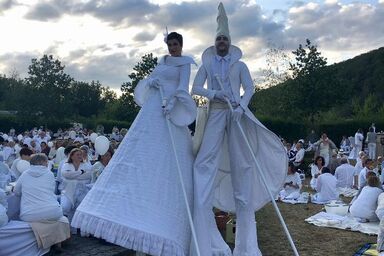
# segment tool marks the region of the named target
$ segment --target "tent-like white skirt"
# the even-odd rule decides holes
[[[176,167],[175,159],[165,118],[162,112],[160,95],[158,90],[152,90],[147,100],[115,154],[100,176],[95,184],[77,209],[72,221],[72,226],[79,228],[84,232],[90,233],[98,237],[127,248],[153,255],[169,256],[188,255],[191,236],[187,212]],[[188,128],[172,125],[172,130],[175,141],[184,182],[191,207],[192,204],[192,167],[193,161],[191,137]]]

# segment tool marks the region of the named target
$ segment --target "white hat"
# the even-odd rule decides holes
[[[220,1],[218,8],[217,25],[216,34],[215,40],[218,36],[226,36],[228,39],[230,43],[231,41],[231,40],[229,32],[228,19],[223,5]]]

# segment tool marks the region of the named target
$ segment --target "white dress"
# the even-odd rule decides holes
[[[176,163],[166,120],[162,110],[162,102],[159,89],[151,88],[144,84],[142,89],[147,93],[141,99],[137,99],[135,94],[136,101],[143,105],[135,120],[112,158],[76,211],[71,225],[79,228],[83,231],[124,247],[152,255],[171,256],[181,256],[188,255],[191,237],[186,205],[184,200],[177,170]],[[190,115],[193,119],[196,115],[196,106],[188,92],[191,58],[187,57],[174,57],[169,56],[161,59],[159,65],[154,69],[148,81],[156,78],[165,96],[169,98],[175,95],[177,100],[174,111],[180,111],[182,105],[188,104],[192,110],[180,116],[184,117]],[[191,135],[186,125],[177,126],[170,122],[176,149],[190,206],[192,206],[192,168],[193,160]],[[141,90],[134,93],[141,94]],[[185,98],[186,94],[190,99]]]

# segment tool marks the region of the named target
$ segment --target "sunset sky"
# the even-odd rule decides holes
[[[101,0],[45,0],[41,1],[29,0],[0,0],[0,23],[2,38],[0,42],[0,74],[8,76],[16,72],[24,79],[32,58],[40,58],[45,54],[51,54],[65,65],[65,72],[71,75],[75,80],[82,81],[99,80],[103,86],[108,86],[118,91],[122,83],[128,80],[128,74],[132,72],[132,68],[144,54],[153,52],[156,57],[167,53],[166,45],[163,41],[163,33],[166,25],[170,31],[176,31],[184,35],[184,44],[183,53],[193,57],[197,63],[201,64],[200,56],[203,50],[213,44],[216,26],[217,5],[220,1],[193,1]],[[265,55],[270,45],[284,48],[288,53],[297,48],[300,43],[305,45],[305,39],[309,38],[328,60],[329,64],[341,61],[371,50],[384,46],[384,0],[349,1],[345,0],[305,1],[268,0],[254,1],[228,1],[223,1],[229,18],[229,26],[233,44],[239,46],[243,52],[243,58],[255,79],[259,74],[261,69],[266,67]]]

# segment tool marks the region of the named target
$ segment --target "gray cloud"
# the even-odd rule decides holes
[[[37,53],[30,52],[26,52],[24,53],[9,53],[1,55],[0,56],[0,62],[6,64],[7,68],[4,72],[8,76],[15,72],[21,77],[19,78],[24,78],[28,76],[28,66],[32,64],[31,60],[34,58],[40,58]]]
[[[381,46],[384,39],[384,5],[373,5],[357,3],[346,5],[337,4],[327,5],[321,5],[314,9],[304,5],[295,12],[290,12],[288,18],[287,22],[289,26],[285,33],[286,40],[290,46],[297,46],[299,42],[304,42],[305,38],[309,38],[321,45],[321,46],[330,50],[352,50],[364,48],[368,46],[367,42],[371,45]]]
[[[104,85],[119,88],[122,82],[127,81],[132,68],[146,52],[142,52],[140,46],[152,40],[168,26],[170,31],[183,31],[185,46],[189,48],[186,54],[194,56],[196,61],[200,63],[200,55],[205,48],[213,44],[216,27],[217,3],[213,1],[193,2],[184,2],[177,4],[155,5],[146,0],[89,1],[83,4],[78,1],[53,0],[40,3],[31,8],[26,17],[46,21],[59,19],[63,14],[76,15],[91,15],[109,24],[116,29],[130,27],[138,27],[143,31],[133,36],[134,44],[115,43],[111,45],[102,45],[92,48],[74,50],[69,56],[65,58],[66,68],[75,79],[84,81],[99,80]],[[315,8],[310,8],[307,1],[289,1],[291,10],[275,9],[268,17],[258,5],[248,5],[249,1],[228,1],[224,3],[228,15],[232,42],[242,48],[245,60],[250,61],[263,58],[270,42],[278,47],[282,46],[289,51],[295,49],[308,38],[314,43],[318,45],[321,52],[324,50],[337,52],[370,50],[382,46],[384,39],[384,4],[365,4],[361,3],[347,4],[320,4]],[[11,66],[17,64],[27,66],[30,62],[30,54],[26,53],[7,59],[0,55],[0,59],[4,62],[14,61]],[[166,47],[159,42],[159,47],[151,50],[156,57],[166,53]],[[260,67],[250,66],[251,72],[256,75]],[[195,45],[190,45],[190,39],[200,39]],[[102,51],[103,57],[93,54],[95,50]],[[116,48],[120,52],[108,55],[109,51]],[[0,6],[6,2],[10,6],[15,3],[11,1],[0,2]],[[56,47],[51,47],[48,52],[56,53]],[[21,56],[29,56],[28,61]],[[27,61],[23,65],[22,60]]]
[[[10,0],[0,0],[0,14],[5,11],[9,9],[10,9],[16,5],[17,5],[16,1]]]
[[[144,42],[151,41],[156,37],[156,33],[152,33],[145,31],[143,31],[137,34],[133,37],[133,40],[139,42]]]
[[[48,0],[46,1],[41,1],[36,4],[37,5],[32,6],[25,16],[27,19],[43,21],[55,21],[61,18],[64,14],[68,14],[72,13],[72,9],[75,9],[76,5],[73,4],[72,1],[60,0]]]
[[[104,86],[108,86],[115,89],[119,89],[122,83],[129,80],[128,76],[131,72],[132,68],[138,60],[127,58],[126,54],[122,52],[104,56],[95,56],[91,54],[87,54],[87,57],[84,57],[84,52],[74,52],[67,58],[62,61],[67,63],[66,68],[66,72],[72,76],[76,80],[89,82],[93,80],[98,80]]]

